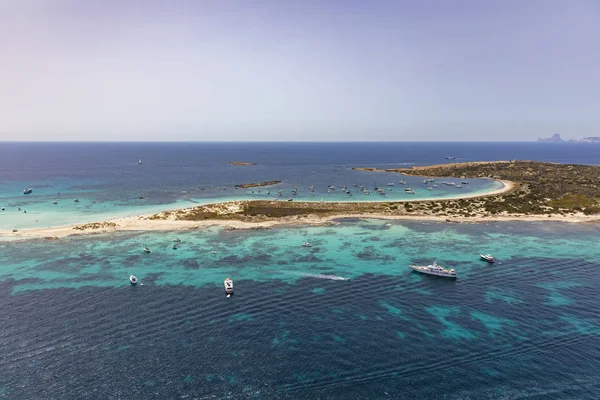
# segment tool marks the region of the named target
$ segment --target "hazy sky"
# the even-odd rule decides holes
[[[410,0],[275,0],[271,1],[199,0],[98,0],[0,0],[0,140],[461,140],[530,140],[557,132],[566,137],[600,136],[600,0]]]

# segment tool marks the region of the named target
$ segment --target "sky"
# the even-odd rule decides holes
[[[467,0],[272,0],[101,0],[0,0],[0,141],[367,141],[532,140],[558,132],[566,139],[600,135],[600,0],[515,0],[493,1]]]

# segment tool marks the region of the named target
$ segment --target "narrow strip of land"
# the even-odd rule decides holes
[[[454,199],[443,199],[372,202],[295,202],[262,200],[250,201],[236,201],[161,212],[153,215],[121,218],[104,222],[57,228],[30,229],[14,232],[0,230],[0,235],[16,237],[42,237],[53,239],[78,234],[124,231],[185,230],[217,225],[230,229],[263,229],[281,225],[328,224],[337,218],[349,217],[445,221],[450,222],[471,222],[521,220],[533,221],[600,222],[600,166],[545,163],[528,161],[498,161],[445,164],[420,167],[391,169],[384,171],[416,176],[495,179],[503,182],[504,187],[491,193],[468,195]]]

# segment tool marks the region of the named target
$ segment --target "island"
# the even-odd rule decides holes
[[[370,218],[424,220],[459,223],[517,220],[529,221],[600,222],[600,166],[596,166],[513,160],[514,161],[470,162],[386,169],[367,169],[371,171],[381,171],[436,179],[445,177],[459,178],[492,179],[502,183],[503,187],[490,193],[466,195],[460,198],[448,199],[413,200],[370,202],[323,202],[263,200],[230,201],[172,210],[143,216],[118,218],[110,221],[67,227],[29,229],[16,232],[2,231],[1,235],[20,237],[63,237],[73,234],[73,229],[86,233],[125,231],[185,230],[218,225],[228,229],[267,229],[271,227],[285,225],[319,225],[336,224],[338,220],[346,218]],[[275,184],[271,181],[247,185]]]
[[[538,138],[538,141],[541,142],[564,142],[564,141],[558,133],[556,133],[551,136],[552,137],[544,138]]]
[[[258,164],[250,162],[233,161],[228,163],[230,164],[228,165],[245,166],[254,166]]]
[[[282,182],[283,181],[277,180],[272,180],[274,181],[269,181],[259,182],[253,183],[239,184],[234,185],[235,188],[250,188],[257,187],[270,186],[278,184]]]

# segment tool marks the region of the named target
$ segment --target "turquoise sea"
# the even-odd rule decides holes
[[[570,224],[551,222],[527,222],[460,224],[353,219],[340,219],[330,226],[315,227],[295,226],[261,230],[230,230],[214,227],[182,232],[134,232],[105,235],[75,236],[55,241],[37,240],[0,241],[0,399],[211,399],[215,398],[248,399],[593,399],[600,398],[600,319],[598,315],[600,272],[597,224]],[[94,186],[73,167],[73,176],[64,176],[63,190],[80,190],[77,195],[96,204],[116,202],[110,198],[110,179],[115,179],[113,194],[143,190],[145,183],[111,178],[100,173]],[[147,179],[157,179],[148,196],[170,204],[183,200],[172,194],[186,186],[187,179],[147,174]],[[49,160],[45,180],[38,169],[2,171],[3,188],[24,186],[25,176],[52,186],[58,181]],[[458,272],[457,280],[418,275],[408,265],[435,261]],[[235,296],[226,299],[222,284],[227,275],[234,280]],[[479,260],[479,253],[492,253],[498,260],[494,265]],[[384,151],[371,155],[371,161],[389,161]],[[137,274],[141,284],[132,287],[127,280],[130,273]],[[317,170],[316,160],[297,170]],[[551,161],[555,147],[542,147]],[[182,240],[177,250],[171,248],[175,237]],[[2,191],[6,199],[24,198]],[[153,249],[150,255],[141,251],[144,245]],[[89,155],[76,162],[91,163]],[[228,184],[246,177],[233,176]],[[447,147],[435,154],[448,154]],[[339,168],[350,176],[355,172]],[[435,153],[433,143],[427,153]]]

